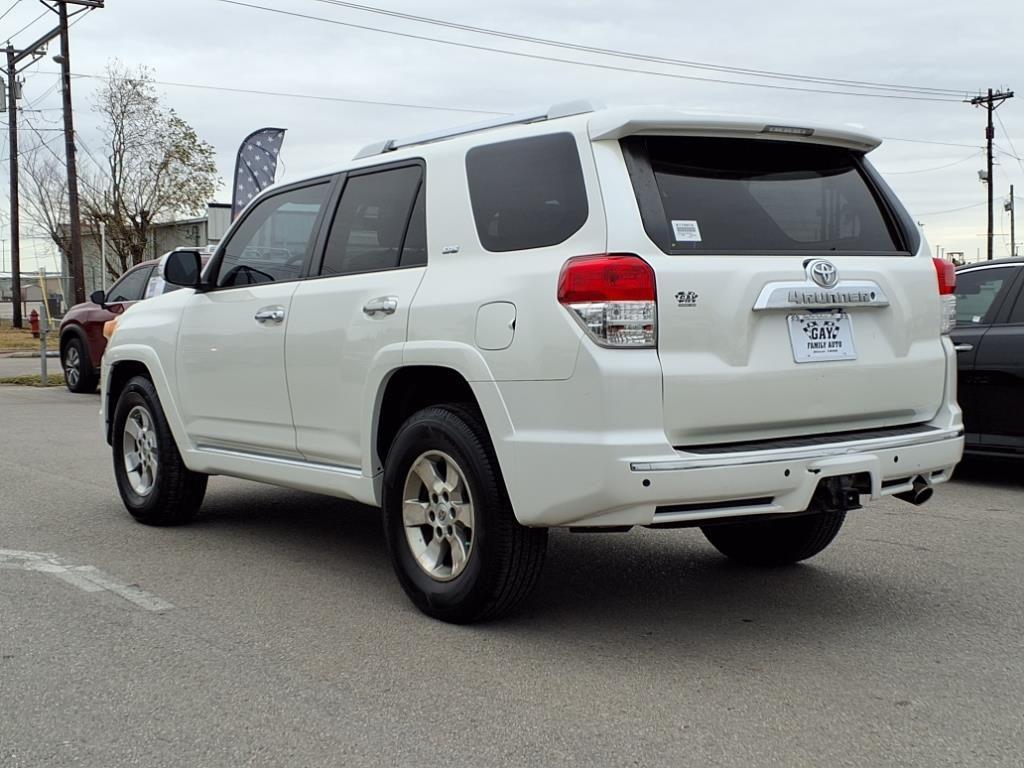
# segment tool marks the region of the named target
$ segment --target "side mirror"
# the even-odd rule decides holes
[[[93,303],[103,308],[105,304],[105,292],[101,290],[97,290],[90,294],[89,300]]]
[[[186,287],[198,287],[201,283],[202,260],[198,251],[190,250],[178,250],[169,254],[163,269],[163,277],[166,282],[175,285]]]

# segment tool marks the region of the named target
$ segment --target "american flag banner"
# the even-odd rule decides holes
[[[232,206],[232,219],[236,218],[241,211],[256,197],[259,192],[274,183],[277,163],[286,128],[264,128],[250,134],[241,144],[236,160]]]

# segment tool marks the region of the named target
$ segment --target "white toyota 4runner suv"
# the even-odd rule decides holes
[[[607,531],[696,526],[722,554],[745,563],[774,566],[812,557],[833,541],[848,511],[887,494],[921,504],[961,458],[963,434],[955,387],[953,267],[933,258],[913,221],[865,156],[880,141],[855,130],[701,117],[668,108],[606,109],[575,103],[459,130],[372,145],[330,172],[263,191],[237,220],[204,271],[195,252],[178,250],[167,262],[165,279],[188,287],[133,307],[117,321],[102,364],[102,419],[122,500],[137,521],[159,525],[183,523],[198,512],[209,475],[231,475],[381,506],[388,550],[403,589],[421,610],[439,619],[463,623],[498,616],[521,602],[538,580],[549,527]]]

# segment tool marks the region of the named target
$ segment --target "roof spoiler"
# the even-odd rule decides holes
[[[649,109],[609,110],[596,115],[590,120],[590,136],[593,141],[618,139],[635,134],[663,134],[730,137],[734,138],[783,139],[843,147],[867,153],[880,145],[881,139],[853,129],[826,127],[796,123],[768,122],[757,119],[722,118],[697,115],[668,108],[651,108]]]

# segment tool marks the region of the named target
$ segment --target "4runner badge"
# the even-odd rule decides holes
[[[675,294],[679,307],[695,307],[697,303],[698,295],[696,292],[690,291],[681,291]]]

